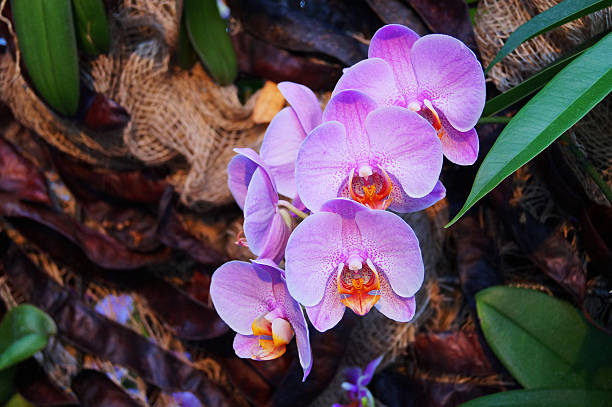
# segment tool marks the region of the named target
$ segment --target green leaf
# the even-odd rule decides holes
[[[496,286],[483,290],[476,295],[477,310],[484,336],[498,358],[518,382],[527,389],[551,387],[578,388],[597,388],[608,389],[612,388],[612,338],[588,323],[581,313],[568,303],[534,290],[503,286]]]
[[[542,151],[586,114],[612,90],[612,32],[576,58],[560,72],[517,113],[504,129],[480,166],[470,193],[464,205],[457,215],[445,226],[448,227],[455,222],[480,199],[507,177]]]
[[[612,0],[566,0],[537,15],[516,29],[508,38],[500,51],[486,69],[485,74],[498,62],[510,53],[522,43],[538,35],[576,19],[612,5]]]
[[[74,12],[75,28],[79,47],[88,55],[96,55],[109,52],[110,48],[110,35],[106,13],[102,0],[72,0]]]
[[[54,322],[49,316],[39,309],[31,305],[23,304],[10,310],[3,319],[0,325],[0,370],[5,369],[28,358],[46,346],[49,336],[56,334],[56,327]]]
[[[531,76],[520,84],[497,96],[487,101],[482,114],[483,117],[491,116],[509,107],[540,89],[553,77],[573,60],[584,52],[584,48],[557,61]]]
[[[216,0],[184,0],[184,12],[187,31],[192,44],[201,61],[215,80],[222,85],[227,85],[233,82],[237,74],[237,61],[235,52],[226,29],[226,24],[220,16],[217,7]]]
[[[63,115],[72,116],[77,112],[79,99],[79,74],[78,59],[71,4],[70,0],[11,0],[11,6],[21,53],[25,65],[35,88],[39,94],[54,110]]]
[[[516,390],[497,393],[475,399],[460,405],[460,407],[581,407],[585,406],[594,407],[604,407],[609,406],[612,399],[612,392],[600,390],[576,389],[563,389]]]
[[[177,54],[177,61],[180,67],[184,69],[190,69],[196,62],[198,57],[190,41],[187,31],[185,20],[185,13],[183,12],[179,29],[178,41]]]
[[[9,402],[4,405],[4,407],[36,407],[35,405],[31,403],[26,400],[19,394],[15,394],[10,400]]]
[[[37,334],[29,334],[20,338],[8,346],[0,355],[0,370],[5,369],[31,357],[35,353],[44,348],[48,342],[48,336]]]
[[[8,400],[15,393],[14,384],[14,379],[16,368],[10,368],[5,370],[0,371],[0,405]]]

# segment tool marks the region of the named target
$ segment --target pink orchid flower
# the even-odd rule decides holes
[[[260,151],[261,157],[268,167],[275,180],[279,193],[292,199],[296,197],[295,176],[295,165],[299,147],[309,132],[321,123],[322,117],[321,107],[315,94],[305,86],[290,82],[280,82],[278,88],[291,106],[283,109],[276,115],[268,127],[264,137]]]
[[[289,225],[291,216],[281,206],[274,178],[270,174],[271,172],[255,151],[246,148],[234,149],[239,155],[233,158],[228,167],[228,185],[237,203],[244,210],[244,233],[249,249],[261,259],[271,259],[278,264],[284,256],[285,247],[291,231]]]
[[[313,211],[317,211],[326,200],[342,196],[348,197],[373,209],[389,209],[401,212],[409,212],[419,210],[429,206],[443,197],[446,191],[438,180],[442,165],[441,145],[434,129],[426,120],[414,112],[397,107],[380,107],[373,99],[360,91],[348,90],[336,94],[329,102],[323,114],[323,123],[314,129],[303,142],[298,153],[295,173],[299,196],[306,207]]]
[[[483,110],[485,101],[485,80],[481,66],[473,52],[460,41],[447,35],[433,34],[421,37],[405,26],[392,24],[384,26],[376,32],[370,43],[368,58],[345,70],[332,95],[347,89],[357,89],[367,94],[382,105],[393,106],[400,106],[419,113],[431,123],[436,130],[441,141],[444,155],[452,162],[462,165],[472,165],[477,159],[479,146],[477,134],[474,128]]]
[[[304,372],[304,381],[309,374],[312,364],[308,328],[300,305],[289,295],[282,270],[269,260],[259,260],[251,263],[232,261],[224,264],[214,272],[211,282],[210,295],[216,310],[221,318],[237,333],[234,342],[234,350],[239,357],[257,360],[270,360],[282,356],[294,336],[296,337],[299,359]]]
[[[424,267],[417,238],[411,228],[399,217],[391,212],[369,209],[361,204],[345,198],[336,198],[325,203],[318,212],[309,216],[295,229],[288,242],[286,252],[286,270],[287,286],[293,298],[305,306],[310,320],[318,331],[328,330],[340,321],[347,306],[359,315],[366,315],[373,306],[389,318],[402,322],[411,321],[415,311],[415,294],[421,286],[424,278]]]

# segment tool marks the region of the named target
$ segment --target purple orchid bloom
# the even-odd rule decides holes
[[[373,209],[390,209],[400,212],[419,210],[431,205],[444,196],[445,190],[438,180],[442,165],[442,154],[441,145],[434,129],[427,121],[414,112],[398,107],[379,107],[374,100],[360,91],[348,90],[336,94],[329,102],[323,114],[323,122],[310,133],[299,150],[296,167],[296,179],[299,196],[308,209],[316,212],[326,200],[341,196],[348,197]]]
[[[202,407],[202,403],[200,401],[193,393],[189,392],[176,392],[171,394],[171,399],[170,403],[171,403],[169,407]]]
[[[361,204],[345,198],[336,198],[325,203],[320,211],[309,216],[295,229],[288,242],[286,252],[286,275],[289,292],[298,301],[305,306],[310,320],[317,330],[323,332],[335,326],[342,318],[346,305],[359,315],[365,315],[374,306],[386,316],[397,321],[406,322],[413,318],[416,306],[414,296],[423,283],[424,267],[417,238],[411,228],[399,217],[391,212],[369,209]]]
[[[284,255],[285,246],[291,232],[289,226],[291,219],[287,211],[279,207],[280,203],[275,181],[266,165],[255,151],[246,148],[234,149],[239,155],[233,158],[228,167],[228,185],[237,203],[244,210],[244,233],[249,248],[258,258],[271,259],[277,263],[281,261]]]
[[[260,151],[261,158],[264,160],[276,182],[277,187],[280,194],[293,199],[297,195],[295,183],[295,165],[299,147],[309,132],[321,123],[322,117],[321,107],[315,94],[305,86],[290,82],[280,82],[278,88],[291,106],[283,109],[276,115],[268,127],[264,137]]]
[[[216,270],[211,279],[210,294],[215,308],[219,315],[237,334],[234,341],[234,350],[239,357],[257,360],[270,360],[285,354],[286,346],[295,334],[300,362],[304,372],[304,381],[310,372],[312,361],[308,329],[301,307],[290,295],[287,289],[283,271],[269,260],[259,260],[251,263],[233,261],[226,263]]]
[[[124,294],[117,295],[109,294],[98,302],[95,307],[96,311],[122,324],[126,324],[130,318],[134,310],[133,298],[130,295]]]
[[[462,165],[470,165],[476,161],[479,147],[477,134],[474,128],[483,110],[485,101],[485,82],[483,70],[474,53],[460,41],[447,35],[433,34],[421,37],[405,26],[392,24],[383,27],[377,31],[371,41],[368,54],[369,59],[360,62],[345,70],[332,95],[346,89],[354,89],[361,90],[382,105],[400,106],[418,112],[434,126],[442,143],[443,154],[452,162]]]
[[[365,406],[372,407],[374,406],[373,397],[367,386],[370,382],[376,369],[384,357],[381,354],[381,356],[371,361],[363,371],[358,367],[350,367],[345,370],[345,376],[347,381],[342,383],[342,388],[347,391],[347,395],[351,403],[346,406],[339,404],[335,404],[331,407],[358,407]]]

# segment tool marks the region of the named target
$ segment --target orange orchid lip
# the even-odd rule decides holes
[[[252,351],[252,357],[256,360],[269,360],[277,358],[283,355],[286,351],[286,346],[291,340],[294,334],[293,330],[288,321],[280,317],[274,317],[272,312],[262,315],[254,320],[252,325],[253,335],[259,336],[259,347],[255,347]],[[273,319],[271,322],[268,318]]]
[[[367,314],[380,298],[380,282],[378,273],[369,258],[366,264],[359,265],[349,259],[349,264],[340,263],[337,276],[338,292],[342,303],[361,316]]]
[[[388,174],[383,168],[377,167],[381,172],[375,174],[370,171],[370,175],[362,176],[358,176],[363,195],[357,194],[353,184],[354,180],[354,170],[349,174],[348,187],[351,198],[352,199],[372,209],[379,209],[384,210],[388,208],[391,202],[392,183]],[[361,168],[359,173],[362,173]]]

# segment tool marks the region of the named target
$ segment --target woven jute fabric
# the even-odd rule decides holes
[[[124,107],[131,116],[130,122],[121,132],[93,133],[74,121],[62,118],[52,112],[38,97],[22,76],[19,64],[11,57],[0,58],[0,100],[10,107],[17,120],[35,131],[49,143],[67,153],[91,164],[120,170],[155,165],[166,165],[172,170],[168,180],[180,194],[182,202],[191,206],[202,204],[206,206],[217,205],[232,201],[227,186],[226,166],[233,155],[232,149],[237,146],[246,147],[256,146],[262,137],[265,126],[256,124],[251,117],[257,94],[250,98],[244,106],[239,100],[236,86],[222,87],[213,82],[199,64],[188,70],[182,70],[171,63],[172,50],[176,47],[178,27],[177,7],[182,3],[174,0],[147,1],[143,0],[125,0],[111,14],[109,21],[112,41],[110,53],[81,63],[82,81],[91,88],[106,95]]]
[[[500,91],[505,91],[515,86],[580,45],[587,43],[595,37],[612,28],[612,6],[563,25],[551,31],[525,42],[494,66],[488,73],[488,79],[492,81]],[[499,51],[510,34],[534,16],[559,3],[561,0],[480,0],[474,26],[476,38],[484,66],[488,65]],[[583,152],[587,159],[593,163],[598,173],[611,188],[612,185],[612,99],[608,96],[567,132]],[[606,205],[610,204],[584,168],[567,149],[562,146],[564,157],[580,180],[586,193],[592,201]],[[542,189],[533,188],[524,194],[522,202],[528,202],[531,208],[533,202],[546,202],[546,197]]]

